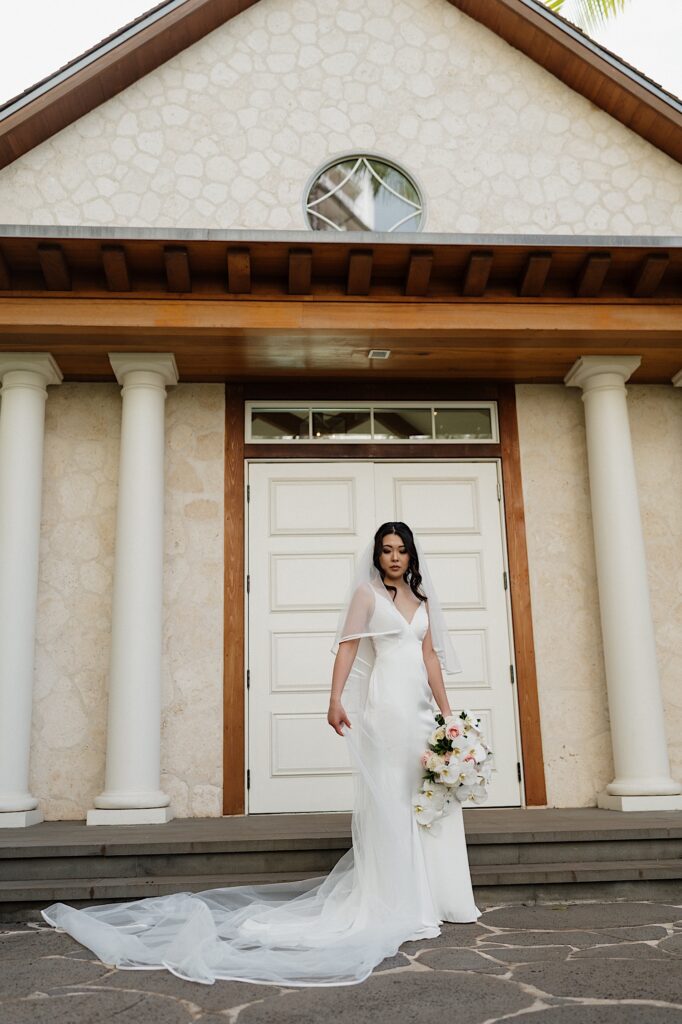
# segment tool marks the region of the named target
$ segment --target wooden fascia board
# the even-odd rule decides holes
[[[677,161],[682,163],[682,114],[675,106],[632,78],[625,70],[621,70],[580,40],[575,38],[551,18],[537,12],[519,0],[447,0],[454,6],[489,29],[587,99]]]
[[[249,7],[259,0],[189,0],[94,60],[0,121],[0,169],[46,140]],[[569,35],[560,25],[538,14],[518,0],[449,0],[453,5],[488,28],[658,148],[682,163],[682,115],[672,106]],[[609,96],[607,86],[616,87],[616,96]]]
[[[0,342],[4,333],[49,337],[69,332],[94,336],[117,334],[121,337],[192,332],[198,336],[267,334],[274,335],[311,331],[332,334],[340,330],[375,336],[410,333],[439,338],[536,335],[537,341],[584,332],[600,332],[606,342],[635,333],[645,341],[647,337],[679,335],[680,315],[678,304],[567,303],[457,303],[401,302],[381,303],[359,300],[352,302],[242,299],[232,300],[137,299],[128,297],[106,298],[26,298],[8,297],[0,299]]]
[[[0,121],[0,169],[85,115],[258,1],[254,0],[187,0],[183,4],[113,48]]]

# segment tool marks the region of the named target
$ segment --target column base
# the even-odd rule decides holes
[[[0,828],[27,827],[42,822],[44,818],[42,811],[38,808],[31,810],[27,810],[0,812]]]
[[[602,791],[597,796],[597,806],[601,808],[623,811],[633,811],[682,810],[682,795],[639,795],[631,796],[615,795]]]
[[[171,806],[166,807],[102,809],[97,808],[87,811],[86,825],[124,825],[147,824],[162,824],[172,820],[175,816]]]

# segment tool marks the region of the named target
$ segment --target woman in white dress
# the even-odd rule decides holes
[[[480,916],[472,891],[460,802],[455,801],[433,831],[424,830],[417,822],[412,803],[423,778],[420,757],[435,726],[435,703],[445,717],[451,713],[441,671],[461,671],[418,539],[404,522],[382,524],[361,557],[338,623],[328,722],[347,741],[354,782],[352,845],[327,875],[296,881],[219,888],[76,909],[58,902],[42,910],[43,919],[93,951],[102,962],[124,969],[165,969],[184,979],[207,984],[223,979],[289,986],[347,985],[362,982],[384,958],[394,955],[403,941],[438,936],[442,921],[473,922]]]

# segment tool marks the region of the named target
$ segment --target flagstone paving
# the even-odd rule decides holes
[[[185,1024],[190,1021],[205,1024],[315,1024],[332,1017],[335,1024],[380,1024],[384,1021],[427,1024],[456,1019],[472,1024],[494,1024],[511,1017],[516,1024],[682,1024],[682,898],[680,904],[622,901],[500,905],[485,909],[477,924],[445,924],[438,938],[404,943],[397,955],[382,962],[368,979],[358,985],[300,988],[222,981],[207,985],[183,981],[165,970],[132,971],[109,968],[69,936],[36,921],[0,925],[0,1020],[11,1024],[104,1024],[115,1017],[117,1024]]]

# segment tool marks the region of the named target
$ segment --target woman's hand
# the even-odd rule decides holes
[[[331,701],[329,707],[327,719],[329,723],[339,735],[343,736],[341,725],[345,723],[351,729],[351,724],[340,701]]]

